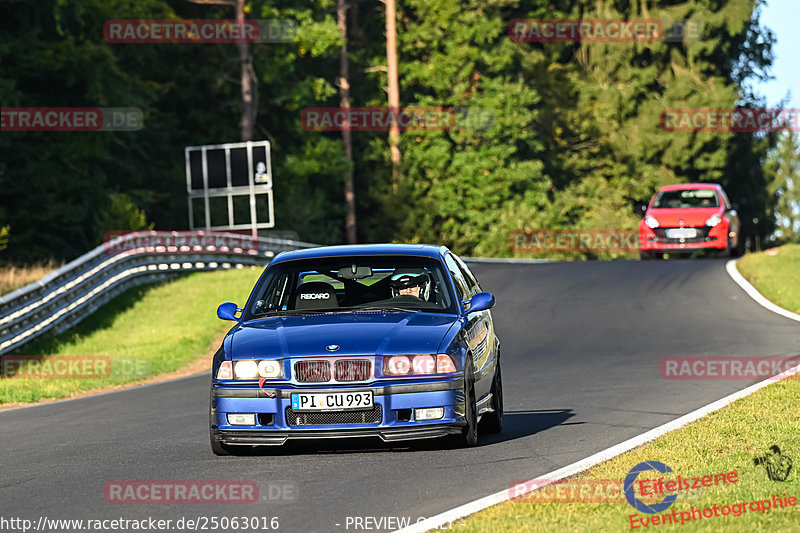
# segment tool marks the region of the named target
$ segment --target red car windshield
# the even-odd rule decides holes
[[[658,193],[652,207],[657,208],[710,208],[719,207],[719,201],[716,192],[712,189],[689,189],[687,190],[674,190],[662,191]]]

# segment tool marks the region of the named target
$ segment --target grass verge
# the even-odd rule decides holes
[[[768,251],[745,255],[737,264],[738,271],[767,298],[779,306],[794,313],[800,313],[800,249],[800,245],[792,244],[773,249]]]
[[[132,288],[102,307],[77,326],[61,334],[38,339],[10,355],[17,356],[48,356],[55,373],[62,375],[66,365],[56,366],[56,360],[89,361],[89,371],[77,370],[83,376],[95,375],[99,377],[63,378],[21,378],[18,361],[12,368],[18,376],[0,378],[0,404],[36,402],[45,399],[66,397],[92,390],[100,390],[141,381],[178,370],[215,349],[219,338],[233,324],[216,318],[216,308],[222,301],[234,301],[242,305],[262,269],[245,268],[234,270],[189,274],[167,283]],[[21,367],[27,370],[29,363],[23,362]],[[34,370],[28,375],[41,375]]]
[[[458,522],[452,527],[461,533],[564,531],[724,531],[743,532],[760,531],[781,532],[800,531],[800,380],[789,378],[770,385],[682,428],[594,467],[575,477],[492,507]],[[770,253],[747,254],[737,265],[741,273],[766,297],[788,310],[800,313],[800,245],[788,245]],[[651,514],[637,511],[627,502],[624,492],[624,480],[633,467],[644,461],[657,461],[672,467],[673,473],[642,472],[638,479],[656,479],[675,480],[677,475],[701,478],[701,488],[668,492],[653,499],[642,495],[641,486],[633,483],[634,495],[647,503],[658,503],[665,494],[677,494],[676,503],[659,513]],[[702,487],[702,476],[736,472],[736,482]],[[770,479],[765,465],[770,464],[783,471],[792,459],[797,462],[784,481]],[[778,507],[772,496],[795,498],[795,506]],[[711,517],[700,517],[692,511],[710,508]],[[643,520],[668,515],[675,523],[662,519],[644,524]],[[515,484],[523,480],[508,479],[510,494],[514,494]],[[765,464],[755,465],[755,458],[770,457]],[[780,457],[769,449],[776,445],[781,449]],[[769,499],[769,509],[766,503],[752,504]]]
[[[800,461],[799,401],[800,397],[800,380],[788,379],[761,389],[753,394],[684,427],[590,469],[565,483],[563,490],[545,489],[490,508],[459,522],[453,529],[460,532],[609,531],[653,530],[664,531],[798,531],[800,522],[800,506],[781,508],[764,512],[738,509],[741,514],[737,517],[733,508],[730,515],[687,521],[681,526],[681,513],[717,505],[720,510],[726,506],[768,499],[774,495],[800,498],[800,474],[793,468],[785,481],[770,481],[764,465],[754,465],[754,459],[768,453],[771,446],[778,445],[784,455]],[[685,477],[699,477],[734,471],[738,474],[735,482],[691,490],[677,491],[677,501],[660,515],[637,512],[626,500],[620,489],[628,472],[636,465],[645,461],[659,461],[671,467],[674,473],[665,475],[652,471],[640,474],[640,479],[664,478],[673,481],[678,473]],[[677,524],[642,526],[641,519],[669,514],[677,512]],[[634,494],[643,500],[640,487],[634,484]],[[514,480],[508,480],[512,494]]]

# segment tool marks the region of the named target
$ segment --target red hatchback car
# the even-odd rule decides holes
[[[663,253],[689,253],[701,250],[717,250],[736,257],[743,252],[744,240],[741,234],[741,223],[735,208],[720,185],[705,183],[694,183],[664,186],[654,195],[639,224],[639,238],[641,259],[661,257]]]

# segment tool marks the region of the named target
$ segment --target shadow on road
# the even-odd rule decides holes
[[[250,449],[242,449],[239,455],[256,456],[275,456],[328,454],[407,452],[441,450],[453,449],[444,439],[429,439],[399,443],[386,444],[376,438],[348,439],[338,438],[330,440],[316,440],[292,441],[280,447],[269,447],[261,446]],[[502,433],[491,435],[479,435],[477,447],[486,446],[516,439],[537,433],[559,425],[572,425],[564,423],[576,414],[569,409],[509,411],[504,413],[504,428]]]
[[[478,446],[494,444],[532,435],[559,425],[566,425],[583,424],[583,422],[564,424],[567,420],[576,414],[570,409],[551,409],[543,410],[504,411],[504,428],[500,434],[479,436]]]

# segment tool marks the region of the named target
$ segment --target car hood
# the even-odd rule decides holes
[[[365,312],[273,317],[250,321],[237,327],[232,334],[231,351],[233,359],[275,358],[328,355],[390,355],[410,353],[435,353],[447,332],[458,319],[455,315],[437,313]],[[330,345],[339,345],[339,350],[330,351],[325,348]]]
[[[724,209],[717,207],[705,208],[651,208],[647,211],[647,215],[655,218],[659,223],[659,227],[679,227],[683,226],[692,227],[698,227],[703,226],[708,218],[715,214],[722,216]]]

